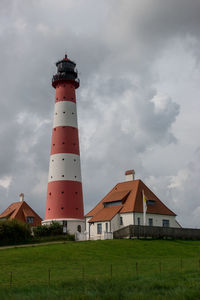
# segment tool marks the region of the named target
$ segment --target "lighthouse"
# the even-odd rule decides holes
[[[52,85],[55,89],[55,104],[50,158],[48,182],[46,205],[45,218],[42,224],[49,224],[53,222],[58,222],[63,225],[63,229],[73,234],[77,231],[82,232],[85,230],[82,187],[79,144],[77,116],[76,101],[76,95],[75,91],[79,86],[78,72],[76,68],[76,64],[65,55],[64,58],[56,63],[57,71],[52,80]]]

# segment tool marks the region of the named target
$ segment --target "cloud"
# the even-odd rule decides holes
[[[43,217],[44,214],[54,101],[54,90],[51,86],[51,78],[55,70],[55,63],[67,51],[71,59],[75,60],[80,73],[81,85],[77,93],[77,99],[85,208],[86,212],[94,205],[119,181],[124,180],[123,176],[126,169],[135,168],[137,177],[142,178],[155,188],[157,193],[167,195],[163,200],[176,208],[183,195],[184,181],[188,186],[192,177],[191,164],[194,149],[198,147],[197,130],[199,123],[197,113],[199,109],[199,36],[200,2],[195,0],[189,1],[181,0],[161,2],[157,0],[118,1],[118,5],[112,0],[95,2],[91,0],[81,1],[36,1],[14,0],[0,2],[0,43],[1,49],[0,62],[1,66],[0,81],[1,98],[0,123],[1,152],[0,159],[0,178],[11,178],[5,196],[5,186],[0,188],[0,209],[5,208],[18,197],[19,192],[24,192],[27,200]],[[178,210],[179,214],[185,215],[190,206],[190,217],[199,206],[193,197],[189,206],[183,206],[183,210]],[[196,169],[195,175],[199,180],[199,174]],[[200,194],[197,187],[196,192]]]

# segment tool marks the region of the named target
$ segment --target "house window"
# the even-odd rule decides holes
[[[105,230],[107,234],[108,230],[108,223],[106,223],[105,226],[106,226],[106,230]]]
[[[29,224],[33,224],[34,222],[34,217],[30,216],[28,216],[27,219],[27,223]]]
[[[140,225],[140,217],[138,217],[137,220],[137,225]]]
[[[120,225],[123,225],[123,217],[120,216]]]
[[[153,219],[151,218],[149,218],[149,226],[153,226]]]
[[[97,225],[97,234],[102,234],[102,225],[103,224],[99,223]]]
[[[163,227],[169,227],[169,220],[163,219],[162,222]]]

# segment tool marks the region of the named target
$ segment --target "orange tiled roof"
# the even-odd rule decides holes
[[[103,201],[105,202],[110,202],[123,200],[125,197],[126,199],[126,197],[130,191],[128,190],[124,190],[126,191],[121,191],[112,193],[107,197],[108,198]]]
[[[26,218],[27,216],[34,217],[34,223],[30,225],[34,226],[41,225],[41,222],[42,220],[38,214],[24,201],[20,201],[18,202],[12,203],[7,209],[0,214],[0,218],[12,219],[16,219],[22,221],[20,222],[26,223]]]
[[[98,203],[87,215],[86,213],[86,217],[92,217],[96,215],[99,211],[103,209],[104,205],[103,203],[105,202],[109,202],[109,199],[116,198],[113,196],[117,192],[121,193],[122,192],[126,193],[124,192],[130,191],[122,206],[120,213],[134,212],[138,212],[142,213],[143,211],[143,200],[142,191],[144,190],[145,195],[148,200],[154,200],[154,205],[147,205],[147,213],[170,215],[176,216],[176,214],[166,207],[166,205],[160,201],[158,197],[140,180],[131,180],[133,181],[128,181],[120,183],[119,183]]]
[[[122,207],[121,205],[115,205],[117,206],[105,207],[99,211],[96,215],[89,220],[90,223],[94,222],[103,221],[107,221],[112,220],[113,217],[119,212]]]
[[[16,214],[22,204],[22,202],[16,202],[14,203],[13,203],[5,210],[0,214],[0,218],[8,218],[13,219],[13,218]]]

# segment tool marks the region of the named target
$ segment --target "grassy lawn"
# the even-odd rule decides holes
[[[23,248],[4,249],[0,251],[0,299],[90,299],[200,299],[200,241],[178,241],[156,240],[112,240],[108,241],[68,242],[60,244]]]

